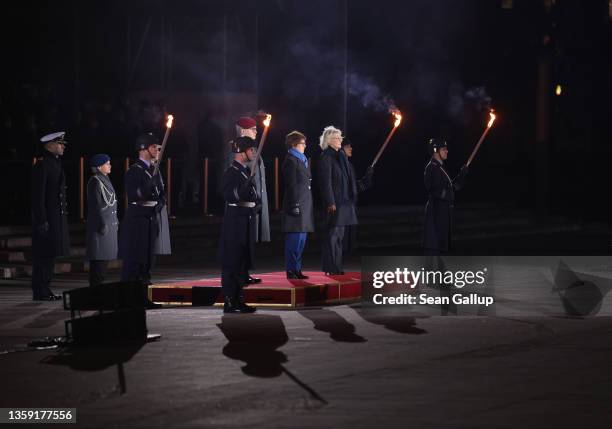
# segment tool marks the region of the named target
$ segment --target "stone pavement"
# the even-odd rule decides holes
[[[489,428],[540,427],[607,427],[612,419],[612,317],[580,319],[557,317],[506,318],[496,317],[373,317],[362,311],[359,305],[311,308],[298,311],[262,310],[253,315],[224,315],[216,308],[166,308],[147,312],[149,332],[162,334],[160,341],[131,347],[25,351],[23,345],[36,338],[62,335],[67,314],[59,303],[31,303],[27,279],[0,286],[0,340],[1,396],[0,407],[77,407],[77,423],[83,427],[262,427],[312,428],[325,426],[358,428],[381,427]],[[158,273],[158,279],[214,274],[214,270],[164,270]],[[61,275],[55,291],[85,285],[85,275]]]

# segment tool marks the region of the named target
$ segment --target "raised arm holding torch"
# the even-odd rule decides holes
[[[402,119],[401,111],[395,110],[391,112],[395,118],[394,126],[389,133],[386,139],[376,155],[370,167],[374,167],[380,157],[382,153],[385,149],[394,133],[400,124]]]
[[[469,167],[469,166],[476,154],[484,140],[488,132],[492,126],[496,118],[496,114],[495,116],[493,109],[489,112],[490,118],[488,124],[472,152],[465,165]]]
[[[261,152],[264,144],[267,137],[268,132],[272,116],[272,115],[266,113],[266,118],[263,122],[264,126],[264,130],[261,138],[256,152],[255,157],[252,163],[253,167],[251,170],[250,176],[253,177],[255,173],[255,168],[258,164]]]
[[[157,162],[155,164],[153,175],[158,174],[159,170],[163,157],[168,138],[173,121],[173,115],[167,115],[166,129],[162,143]]]

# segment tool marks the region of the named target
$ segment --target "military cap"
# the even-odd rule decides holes
[[[232,151],[235,153],[246,152],[249,148],[253,147],[257,147],[257,144],[255,140],[246,136],[242,136],[235,139],[232,144]]]
[[[136,139],[136,149],[137,151],[144,150],[148,149],[151,145],[158,145],[159,143],[157,138],[150,132],[142,134]]]
[[[60,132],[56,132],[45,135],[41,137],[40,141],[43,145],[49,143],[60,143],[66,145],[67,143],[64,139],[66,132],[62,131]]]
[[[236,125],[244,129],[248,129],[256,127],[256,122],[253,118],[245,116],[241,117],[237,120]]]
[[[109,155],[105,154],[96,154],[90,158],[90,166],[93,167],[99,167],[103,165],[111,159]]]

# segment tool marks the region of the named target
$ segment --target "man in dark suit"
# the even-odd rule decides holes
[[[339,275],[344,274],[342,266],[343,246],[343,239],[346,226],[357,224],[355,205],[358,191],[356,178],[344,152],[340,150],[343,137],[340,130],[328,125],[320,137],[320,146],[322,150],[318,165],[318,181],[325,215],[324,222],[324,234],[322,250],[322,271],[329,275]]]
[[[286,136],[286,144],[288,151],[282,167],[285,189],[282,207],[282,230],[285,234],[285,262],[287,279],[305,279],[309,277],[302,273],[302,255],[307,239],[307,233],[314,231],[313,204],[311,186],[311,175],[307,159],[304,153],[306,146],[306,136],[297,131],[293,131]]]
[[[61,162],[66,144],[65,138],[65,132],[57,132],[43,136],[40,141],[44,145],[43,155],[37,158],[32,171],[31,194],[32,220],[32,241],[33,263],[32,282],[33,300],[41,301],[58,300],[62,297],[54,294],[49,287],[52,279],[56,258],[62,256],[68,256],[70,251],[65,177]]]
[[[248,282],[248,270],[253,268],[255,233],[255,216],[260,207],[260,202],[248,164],[254,160],[256,151],[256,141],[248,137],[244,136],[234,140],[233,148],[234,160],[230,166],[225,172],[222,179],[222,189],[226,207],[222,225],[219,246],[219,259],[222,266],[222,274],[221,279],[224,296],[224,313],[253,313],[256,309],[247,305],[244,300],[243,288]]]

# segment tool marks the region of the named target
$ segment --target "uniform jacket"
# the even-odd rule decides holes
[[[118,251],[118,234],[117,201],[116,194],[112,184],[108,176],[100,173],[96,173],[89,180],[87,187],[87,202],[88,206],[87,217],[87,260],[112,260],[117,259]]]
[[[451,179],[441,163],[432,158],[425,168],[424,175],[424,183],[428,198],[425,209],[423,247],[427,249],[435,249],[446,252],[450,247],[452,228],[452,212],[454,203],[455,191],[460,189],[463,185],[465,176],[462,174],[458,175],[455,179]]]
[[[65,177],[60,158],[45,150],[43,155],[38,158],[32,170],[31,191],[32,225],[32,250],[34,255],[40,257],[47,257],[68,256],[70,252],[66,190]]]
[[[125,186],[128,202],[128,206],[120,228],[119,243],[119,258],[144,263],[150,260],[159,231],[157,211],[162,207],[164,200],[157,183],[152,177],[151,169],[140,159],[131,165],[125,175]],[[159,205],[153,206],[142,205],[146,202],[156,201]]]
[[[240,267],[244,261],[249,269],[253,267],[254,257],[255,227],[255,215],[257,208],[240,207],[240,203],[258,203],[256,189],[252,184],[248,189],[248,195],[241,194],[241,190],[246,188],[245,183],[249,181],[250,169],[234,161],[230,167],[224,172],[222,186],[224,198],[226,205],[222,226],[219,247],[219,261],[225,268]]]

